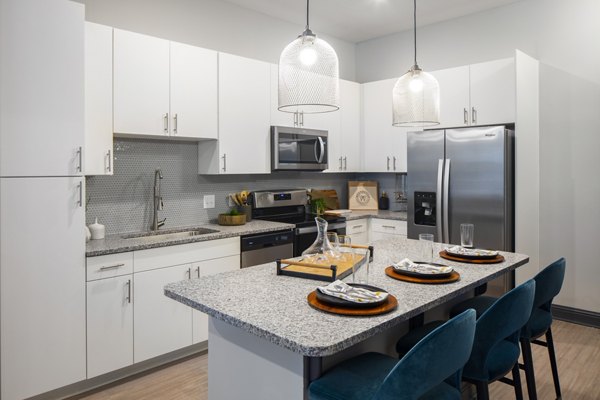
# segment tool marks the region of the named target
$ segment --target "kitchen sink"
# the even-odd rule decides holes
[[[124,235],[120,236],[124,239],[157,239],[164,240],[175,239],[179,239],[215,233],[220,232],[217,230],[206,228],[196,228],[194,229],[179,230],[161,231],[157,231],[138,233]]]

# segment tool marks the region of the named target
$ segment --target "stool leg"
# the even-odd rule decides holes
[[[489,394],[488,383],[486,382],[477,381],[476,383],[477,395],[477,400],[489,400]]]
[[[519,366],[517,361],[514,366],[512,370],[513,382],[516,400],[523,400],[523,395]]]
[[[562,399],[557,366],[556,358],[551,328],[548,328],[546,334],[546,338],[551,367],[553,378],[556,396],[558,400]]]
[[[537,395],[536,390],[534,370],[532,354],[531,349],[531,342],[527,339],[522,339],[520,340],[523,353],[524,367],[526,378],[529,400],[537,400]]]

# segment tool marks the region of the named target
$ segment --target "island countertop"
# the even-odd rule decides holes
[[[406,257],[413,259],[420,254],[420,241],[394,238],[373,243],[375,250],[368,283],[384,289],[398,298],[398,308],[394,311],[377,317],[351,317],[328,314],[311,308],[306,301],[307,294],[325,282],[285,276],[277,276],[275,263],[271,263],[208,277],[183,281],[170,284],[165,287],[165,294],[170,297],[238,328],[304,356],[317,357],[332,355],[399,324],[408,319],[471,290],[484,283],[527,263],[530,259],[525,255],[501,252],[506,261],[496,264],[466,264],[446,261],[436,255],[445,245],[435,243],[433,262],[442,262],[454,267],[461,275],[460,282],[438,285],[416,284],[395,280],[385,275],[384,268]]]

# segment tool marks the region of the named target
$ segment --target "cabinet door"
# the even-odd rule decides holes
[[[152,136],[169,136],[169,126],[169,41],[126,31],[114,29],[114,132],[121,134]]]
[[[363,85],[363,112],[364,130],[363,134],[364,146],[364,168],[365,172],[393,172],[392,166],[393,144],[394,138],[392,134],[392,92],[396,79],[391,79],[380,81],[367,83]]]
[[[83,380],[86,376],[85,285],[85,210],[79,203],[83,180],[79,177],[56,178],[0,178],[0,320],[1,362],[0,366],[2,386],[0,398],[5,399],[22,399]]]
[[[270,64],[263,62],[227,54],[219,53],[219,148],[221,163],[220,173],[235,174],[271,173],[270,153]]]
[[[217,52],[210,50],[174,42],[170,42],[170,109],[171,113],[170,130],[172,136],[184,138],[203,139],[217,139],[218,131],[217,123],[218,119],[217,103],[218,99],[217,86]]]
[[[238,270],[240,267],[240,255],[236,255],[232,256],[198,262],[192,264],[192,272],[194,277],[201,279],[204,277],[223,272]],[[193,342],[194,344],[208,340],[208,315],[197,310],[193,310]]]
[[[57,0],[3,0],[0,4],[0,123],[0,176],[78,176],[83,174],[82,159],[78,151],[84,144],[84,8],[81,4]]]
[[[192,319],[190,307],[164,296],[164,286],[169,283],[188,279],[191,272],[191,264],[163,268],[134,274],[134,362],[140,362],[178,349],[192,344]]]
[[[85,175],[113,175],[113,96],[112,88],[113,76],[113,28],[107,26],[86,22],[85,27],[85,169]]]
[[[513,58],[511,58],[470,65],[471,113],[472,125],[484,125],[508,123],[515,121],[516,109],[516,80],[515,63]]]
[[[360,134],[361,120],[361,91],[360,84],[344,80],[340,80],[340,115],[341,119],[339,139],[343,164],[342,168],[344,172],[361,172],[361,138]]]
[[[470,122],[469,74],[469,66],[460,66],[462,67],[451,68],[432,72],[432,74],[438,81],[440,89],[440,124],[435,128],[461,127],[468,126]]]
[[[87,283],[87,379],[133,364],[133,311],[132,296],[133,290],[132,283],[133,275],[129,275],[92,281]]]
[[[270,124],[274,126],[284,126],[293,127],[296,116],[292,113],[284,112],[278,110],[278,71],[279,66],[276,64],[270,64],[270,86],[271,90],[270,95],[270,102],[271,106],[270,111]]]

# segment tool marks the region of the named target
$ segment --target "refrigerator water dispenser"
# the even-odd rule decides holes
[[[414,221],[416,225],[436,226],[436,192],[414,192]]]

